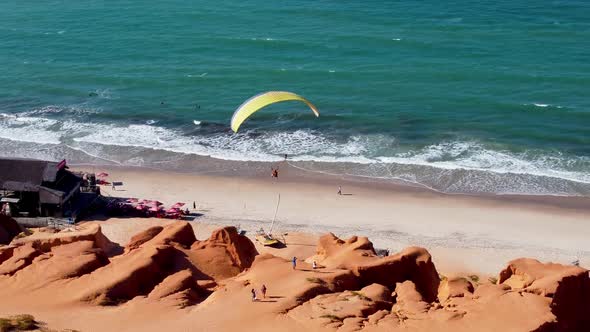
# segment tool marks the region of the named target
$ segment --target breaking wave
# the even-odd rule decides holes
[[[566,156],[559,153],[549,154],[536,151],[515,152],[490,148],[481,143],[472,141],[449,141],[426,146],[409,148],[400,146],[394,137],[382,134],[358,135],[346,138],[331,136],[312,130],[301,130],[260,133],[250,130],[235,135],[224,129],[201,131],[184,132],[180,129],[167,128],[150,121],[140,124],[121,125],[78,122],[72,119],[62,121],[37,116],[61,112],[82,112],[74,109],[61,110],[53,107],[45,107],[20,116],[0,113],[0,137],[12,141],[54,145],[64,145],[104,160],[116,160],[107,147],[117,147],[117,153],[126,148],[144,149],[154,159],[153,154],[162,151],[186,155],[207,156],[222,160],[273,162],[282,160],[287,153],[290,160],[306,170],[377,178],[400,179],[425,185],[431,188],[451,192],[472,192],[487,185],[492,186],[504,181],[503,189],[493,189],[497,193],[580,194],[580,190],[558,184],[559,180],[590,185],[590,158],[581,156]],[[538,181],[531,177],[551,179],[553,190],[525,183]],[[121,159],[123,164],[142,164],[141,152],[130,159]],[[518,188],[504,179],[502,175],[518,176],[522,178]],[[472,171],[468,179],[456,177],[466,171]],[[487,177],[488,183],[482,183],[482,179]],[[478,173],[479,177],[473,178],[473,174]]]

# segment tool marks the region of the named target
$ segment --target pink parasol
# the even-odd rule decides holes
[[[158,207],[152,206],[154,207],[150,207],[149,210],[150,211],[154,212],[158,212],[160,209]]]
[[[128,198],[126,201],[126,202],[131,203],[137,203],[139,200],[136,198]]]
[[[98,173],[96,176],[100,178],[103,177],[108,177],[109,174],[104,172],[100,172],[102,173]]]
[[[167,210],[165,211],[168,213],[179,213],[179,210],[176,208],[173,207]]]
[[[173,206],[172,204],[172,208],[179,208],[185,205],[186,204],[182,202],[179,202],[175,203]]]
[[[145,207],[143,205],[139,205],[134,208],[137,210],[141,210],[139,211],[144,210]]]

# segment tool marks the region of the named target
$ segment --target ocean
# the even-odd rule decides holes
[[[288,154],[292,166],[312,172],[413,183],[446,193],[590,196],[590,2],[584,0],[544,1],[374,1],[293,0],[287,1],[137,1],[22,1],[0,2],[0,156],[41,158],[81,163],[139,166],[202,172],[201,158],[275,163]],[[258,112],[235,135],[228,126],[233,111],[246,99],[266,90],[286,90],[303,95],[318,107],[321,115],[318,119],[301,103],[291,102],[271,106]]]

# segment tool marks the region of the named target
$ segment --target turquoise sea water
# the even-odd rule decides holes
[[[280,1],[85,1],[4,1],[0,3],[0,155],[58,159],[64,156],[74,161],[156,166],[180,160],[190,169],[191,158],[203,155],[221,159],[275,161],[288,152],[294,166],[315,171],[411,181],[445,192],[544,194],[590,196],[590,3],[586,1],[310,1],[302,0]],[[268,90],[288,90],[304,95],[318,107],[322,116],[317,119],[302,105],[292,102],[267,108],[245,123],[237,136],[229,131],[229,120],[235,108],[252,95]]]

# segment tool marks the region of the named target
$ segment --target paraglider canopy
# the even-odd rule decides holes
[[[251,115],[261,109],[271,104],[287,101],[300,101],[306,104],[318,118],[319,112],[313,104],[303,97],[291,92],[281,91],[268,91],[270,92],[265,92],[252,97],[247,100],[237,108],[232,117],[231,122],[231,129],[235,132],[237,132],[242,123]]]

